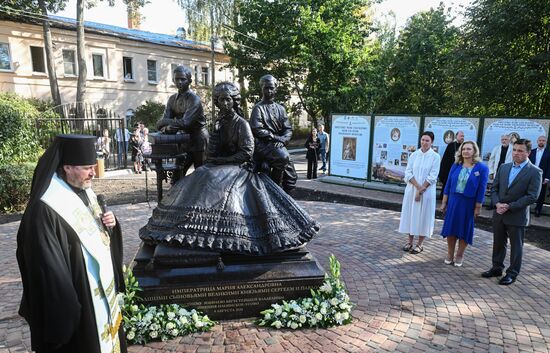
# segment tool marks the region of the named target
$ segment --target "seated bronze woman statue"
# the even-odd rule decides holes
[[[296,248],[305,244],[316,234],[319,228],[316,222],[289,196],[264,173],[254,173],[251,165],[254,148],[254,139],[248,122],[242,118],[239,106],[240,92],[233,83],[224,82],[216,85],[213,92],[215,103],[219,110],[215,130],[210,139],[206,164],[196,169],[193,173],[177,182],[167,193],[153,213],[147,225],[140,230],[140,238],[148,243],[157,244],[161,243],[176,244],[188,249],[209,250],[220,253],[235,253],[251,255],[264,255]]]

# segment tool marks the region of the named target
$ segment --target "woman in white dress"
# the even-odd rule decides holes
[[[408,234],[408,240],[402,250],[417,254],[423,251],[423,242],[426,237],[431,237],[434,227],[436,200],[436,184],[439,171],[440,159],[439,154],[432,150],[434,135],[431,131],[422,133],[420,142],[421,148],[410,155],[405,173],[405,180],[407,184],[402,204],[402,208],[399,228],[399,232]],[[418,238],[416,246],[412,246],[416,235]]]

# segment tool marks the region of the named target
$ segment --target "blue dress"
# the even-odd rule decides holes
[[[488,177],[488,169],[483,163],[478,162],[469,170],[460,164],[454,164],[451,169],[445,188],[444,194],[448,196],[448,204],[443,227],[441,233],[442,237],[454,236],[465,241],[470,245],[473,243],[474,223],[474,210],[476,203],[483,203]]]

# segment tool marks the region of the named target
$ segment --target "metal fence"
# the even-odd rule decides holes
[[[60,107],[59,111],[62,112],[62,117],[53,119],[49,118],[38,118],[35,123],[37,135],[40,143],[45,149],[50,144],[57,134],[81,134],[94,136],[97,138],[104,136],[106,130],[108,134],[108,155],[104,156],[98,151],[98,158],[105,158],[105,169],[127,168],[128,162],[128,143],[127,136],[125,132],[127,130],[125,119],[105,108],[96,105],[83,103],[81,104],[67,104]]]

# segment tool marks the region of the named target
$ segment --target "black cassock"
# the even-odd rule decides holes
[[[52,209],[41,201],[36,200],[27,207],[17,235],[17,259],[21,273],[24,290],[19,313],[30,324],[32,349],[38,352],[99,353],[100,349],[92,299],[90,292],[85,263],[79,238],[67,222]],[[110,246],[117,291],[124,292],[124,285],[122,266],[122,239],[118,222],[111,234]],[[125,333],[120,329],[121,352],[126,352]]]
[[[442,184],[442,189],[444,189],[447,181],[450,170],[452,166],[455,162],[455,155],[459,148],[461,144],[455,141],[448,144],[443,155],[441,159],[440,165],[440,169],[438,177]]]

